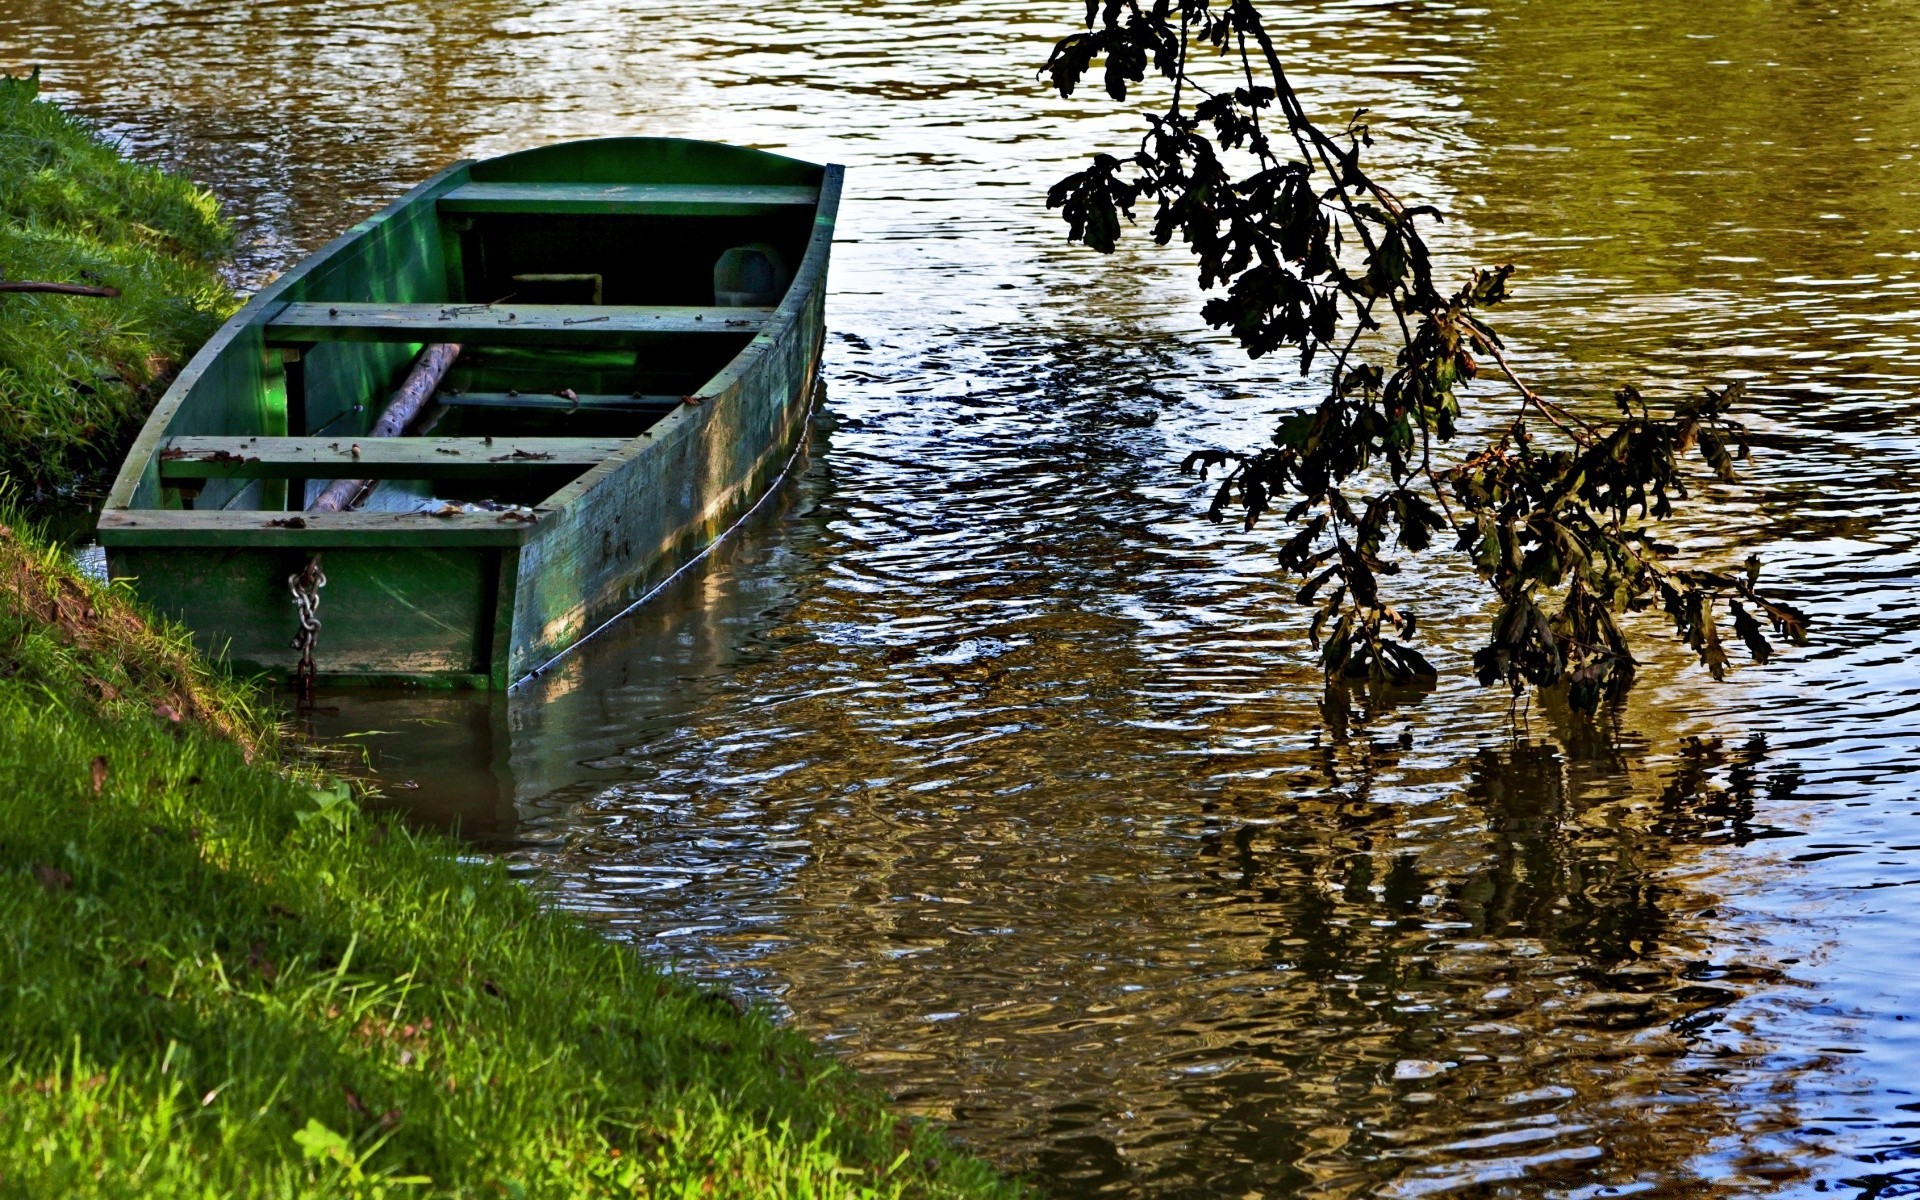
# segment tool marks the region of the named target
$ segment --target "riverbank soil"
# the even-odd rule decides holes
[[[5,281],[44,281],[113,289],[117,297],[0,292],[0,473],[30,496],[72,488],[86,476],[109,472],[174,373],[238,305],[218,269],[232,246],[232,232],[209,193],[188,181],[126,160],[86,125],[37,97],[37,80],[0,77],[0,269]]]
[[[283,740],[260,696],[199,660],[184,633],[152,625],[123,593],[84,577],[13,509],[0,513],[0,1196],[362,1196],[1013,1197],[1019,1190],[924,1126],[897,1120],[878,1093],[756,1009],[674,977],[546,905],[499,866],[463,856],[457,843],[364,816],[350,789]],[[121,298],[10,295],[0,299],[0,463],[21,490],[62,485],[148,404],[151,391],[232,303],[205,260],[226,235],[202,193],[133,167],[118,173],[74,125],[13,80],[0,85],[1,268],[12,278],[71,279],[95,271]]]

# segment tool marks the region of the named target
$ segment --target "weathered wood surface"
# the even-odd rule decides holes
[[[825,169],[813,235],[774,321],[696,394],[697,404],[685,404],[653,426],[650,434],[570,483],[546,502],[554,511],[531,530],[520,559],[521,579],[515,610],[509,675],[522,678],[634,604],[713,542],[772,486],[803,433],[823,341],[826,276],[842,178],[840,167]]]
[[[326,554],[328,619],[314,654],[322,680],[500,687],[578,640],[695,556],[763,493],[801,436],[820,345],[823,290],[841,172],[779,156],[698,142],[639,138],[563,144],[448,168],[262,290],[192,360],[157,407],[114,484],[98,529],[111,573],[242,670],[291,671],[295,617],[285,583],[316,551]],[[561,387],[610,402],[597,422],[626,408],[634,392],[695,394],[647,396],[633,426],[652,426],[529,510],[436,516],[426,512],[287,513],[280,480],[163,477],[161,452],[170,437],[310,436],[348,444],[361,437],[421,344],[467,340],[471,422],[495,420],[491,400],[520,401],[501,388],[523,389],[561,430],[574,406]],[[547,229],[535,212],[443,218],[438,201],[465,185],[547,185],[713,188],[739,198],[735,185],[821,191],[816,209],[782,204],[764,218],[769,237],[806,256],[778,309],[643,308],[634,322],[623,308],[459,304],[509,291],[490,279],[482,297],[470,285],[492,273],[602,271],[597,245],[566,243],[607,209],[589,209]],[[607,295],[701,302],[679,275],[653,274],[650,256],[610,244]],[[567,204],[695,204],[688,228],[711,240],[726,212],[686,193],[576,195]],[[363,309],[401,317],[351,331],[328,309]],[[289,338],[289,317],[304,312],[332,327]],[[553,331],[520,322],[545,308],[557,321]],[[522,254],[507,270],[488,253]],[[684,255],[663,259],[685,275]]]
[[[165,437],[181,435],[238,436],[268,432],[303,433],[329,431],[352,421],[355,435],[361,430],[356,406],[392,387],[417,349],[407,344],[333,344],[311,347],[290,362],[282,350],[265,346],[264,317],[288,301],[318,296],[406,301],[444,298],[445,267],[433,197],[465,180],[469,164],[455,164],[425,181],[380,212],[357,224],[256,294],[195,355],[174,380],[134,442],[106,500],[106,510],[168,508],[180,502],[161,486],[158,452]],[[200,508],[267,504],[271,499],[256,480],[211,480],[195,500]],[[108,544],[109,569],[113,572],[114,553]]]
[[[278,345],[326,342],[473,342],[481,345],[602,346],[638,346],[663,335],[708,334],[750,335],[763,328],[773,309],[664,306],[393,304],[305,302],[288,304],[267,321],[267,341]]]
[[[371,546],[356,538],[352,543],[236,550],[227,544],[197,549],[170,541],[162,547],[119,547],[120,564],[151,609],[217,634],[206,649],[244,674],[265,670],[291,673],[298,658],[290,643],[296,623],[286,580],[319,551],[328,580],[319,612],[323,623],[315,649],[317,667],[331,681],[399,682],[489,687],[494,611],[502,567],[518,557],[513,547],[444,544]],[[337,514],[332,520],[351,520],[363,514]]]
[[[167,439],[159,458],[162,478],[257,478],[261,479],[330,478],[350,471],[362,479],[458,479],[495,478],[523,473],[527,467],[590,467],[619,450],[628,438],[528,437],[418,437],[357,440],[344,438],[290,437],[215,438],[194,436]]]
[[[443,392],[435,397],[439,403],[450,408],[479,408],[517,410],[604,411],[666,413],[686,402],[684,396],[593,393],[570,396],[554,393],[501,392]]]
[[[665,184],[526,183],[468,183],[442,196],[438,202],[442,214],[516,213],[687,216],[758,216],[796,207],[814,207],[819,189],[804,186]]]
[[[393,394],[381,415],[367,432],[368,439],[388,439],[398,437],[420,414],[460,355],[462,347],[458,342],[442,342],[424,347],[400,386]],[[343,511],[352,507],[356,499],[371,483],[373,476],[356,473],[354,478],[333,480],[307,507],[309,511],[321,513]],[[353,457],[359,457],[358,446],[352,446]]]
[[[103,511],[97,528],[103,540],[114,546],[143,546],[316,548],[342,546],[416,547],[444,546],[512,546],[521,544],[541,512],[466,512],[443,516],[428,512],[398,512],[276,513],[268,510],[216,511],[141,509]]]

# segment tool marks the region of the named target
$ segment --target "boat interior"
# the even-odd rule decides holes
[[[621,139],[565,145],[455,166],[342,238],[255,298],[251,316],[155,420],[165,422],[129,499],[131,508],[304,511],[333,479],[366,480],[350,507],[368,510],[458,511],[535,505],[680,406],[693,401],[769,321],[790,285],[812,233],[822,168],[795,160],[731,147],[663,139]],[[367,437],[423,347],[456,342],[462,351],[400,437]]]

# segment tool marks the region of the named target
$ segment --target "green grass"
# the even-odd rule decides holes
[[[876,1093],[762,1013],[674,978],[542,903],[498,866],[462,860],[454,842],[376,821],[314,767],[294,764],[245,689],[208,672],[177,635],[151,629],[122,594],[80,578],[31,531],[0,532],[0,1196],[309,1196],[1014,1197],[1017,1189],[925,1127],[896,1120]]]
[[[79,577],[61,552],[0,506],[0,1193],[0,1196],[310,1196],[1015,1197],[1018,1189],[926,1127],[897,1120],[877,1093],[762,1013],[672,977],[542,902],[497,865],[464,860],[456,843],[368,816],[309,749],[284,740],[258,694],[208,667],[182,632],[153,626],[122,593]],[[76,121],[35,97],[34,82],[0,78],[0,269],[8,278],[106,282],[124,291],[118,299],[0,294],[0,465],[16,495],[43,496],[114,460],[169,375],[235,305],[216,270],[231,238],[206,192],[121,158]]]
[[[209,193],[180,178],[125,160],[82,122],[37,97],[37,80],[0,76],[0,272],[11,280],[99,283],[122,289],[119,298],[0,293],[0,470],[32,495],[72,488],[84,475],[112,467],[171,376],[238,304],[217,270],[231,248],[232,234]]]

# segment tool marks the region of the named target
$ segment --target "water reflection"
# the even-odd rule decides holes
[[[1743,989],[1778,972],[1714,948],[1720,895],[1685,877],[1689,843],[1768,836],[1754,806],[1792,791],[1761,743],[1685,742],[1673,766],[1637,772],[1651,748],[1632,734],[1543,712],[1562,738],[1488,737],[1466,762],[1407,709],[1292,748],[1274,748],[1272,730],[1313,728],[1311,675],[1285,680],[1262,703],[1221,688],[1222,741],[1138,711],[1159,666],[1140,663],[1135,631],[1081,615],[1033,611],[1059,582],[1049,573],[959,572],[904,632],[857,621],[840,603],[872,612],[874,589],[815,579],[819,538],[849,520],[830,470],[814,470],[715,565],[511,710],[525,859],[550,869],[566,900],[660,951],[778,998],[916,1109],[1021,1155],[1059,1193],[1424,1195],[1502,1179],[1639,1182],[1684,1195],[1717,1140],[1751,1140],[1725,1069],[1756,1050],[1726,1022]],[[1776,1099],[1763,1117],[1767,1130],[1792,1130],[1792,1108]],[[972,623],[963,600],[974,585],[993,589]],[[1760,1176],[1731,1175],[1724,1194],[1749,1194]],[[1190,689],[1162,718],[1207,707]],[[840,447],[815,444],[816,462],[847,463]],[[1055,747],[1077,736],[1086,754],[1063,760]]]
[[[1201,489],[1170,466],[1196,445],[1256,443],[1302,385],[1196,331],[1178,259],[1137,248],[1104,263],[1064,246],[1039,201],[1045,185],[1088,143],[1120,144],[1127,118],[1046,98],[1029,72],[1072,5],[594,0],[420,4],[15,0],[0,12],[0,68],[44,62],[51,82],[143,146],[212,180],[247,224],[247,277],[261,279],[447,159],[573,136],[640,131],[726,138],[853,166],[831,304],[828,393],[805,470],[701,569],[505,705],[459,696],[339,695],[323,727],[362,737],[410,808],[547,873],[557,898],[653,950],[768,997],[919,1111],[1066,1196],[1913,1194],[1920,1186],[1911,1132],[1920,837],[1910,828],[1920,695],[1915,413],[1915,198],[1912,5],[1505,0],[1486,8],[1341,0],[1287,6],[1286,35],[1328,105],[1373,107],[1392,178],[1453,214],[1440,248],[1520,262],[1513,331],[1538,377],[1578,399],[1630,377],[1654,390],[1748,377],[1758,454],[1749,491],[1704,484],[1680,531],[1734,562],[1758,548],[1820,618],[1812,649],[1715,689],[1676,655],[1656,650],[1628,704],[1592,723],[1545,702],[1520,713],[1460,680],[1480,601],[1454,574],[1412,577],[1445,679],[1429,697],[1357,696],[1354,715],[1325,710],[1295,612],[1273,602],[1269,544],[1199,520]]]

